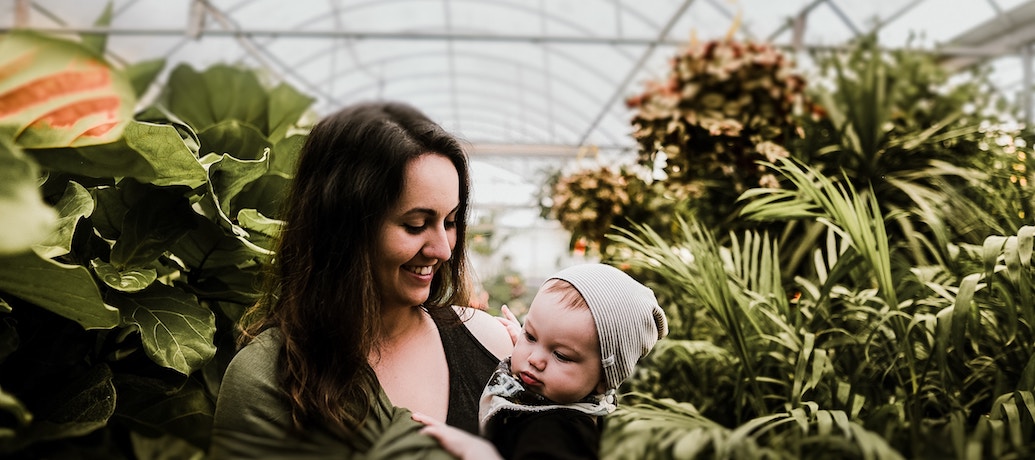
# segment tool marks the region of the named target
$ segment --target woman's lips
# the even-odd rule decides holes
[[[519,375],[521,381],[527,385],[537,386],[542,385],[540,381],[527,372],[521,372]]]

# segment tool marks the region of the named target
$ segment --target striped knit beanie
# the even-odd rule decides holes
[[[652,291],[619,269],[608,265],[594,263],[577,265],[563,269],[549,278],[566,281],[574,286],[588,304],[595,323],[599,340],[605,380],[608,390],[615,389],[631,374],[638,360],[647,354],[659,339],[664,337],[668,331],[667,320]]]

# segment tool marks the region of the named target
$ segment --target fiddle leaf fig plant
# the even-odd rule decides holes
[[[57,457],[91,451],[104,458],[143,458],[158,452],[179,457],[196,457],[206,451],[219,380],[235,349],[235,322],[260,293],[259,276],[272,253],[272,240],[280,228],[279,207],[306,133],[311,98],[286,85],[268,86],[251,70],[221,65],[199,71],[184,65],[171,70],[154,103],[142,107],[137,98],[160,76],[164,62],[150,61],[119,68],[103,59],[104,39],[78,41],[14,32],[0,38],[0,68],[9,76],[0,81],[0,116],[0,167],[0,203],[3,243],[0,247],[0,456]]]

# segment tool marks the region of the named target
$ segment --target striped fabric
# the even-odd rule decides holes
[[[609,390],[617,388],[632,372],[637,362],[650,351],[657,341],[668,333],[667,320],[652,291],[615,267],[603,264],[592,263],[570,266],[549,277],[570,282],[588,303],[597,328],[605,380]]]

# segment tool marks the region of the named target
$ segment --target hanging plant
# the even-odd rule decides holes
[[[644,164],[653,165],[660,161],[669,186],[675,189],[690,188],[680,193],[690,199],[710,201],[694,205],[699,214],[721,219],[730,213],[738,195],[749,188],[779,186],[775,176],[757,162],[762,161],[773,162],[790,155],[786,147],[790,139],[802,135],[795,116],[810,105],[804,93],[805,81],[795,73],[791,61],[772,45],[724,39],[692,43],[670,60],[670,71],[665,79],[647,82],[644,91],[627,99],[627,106],[633,110],[633,135],[640,147],[639,158]]]

